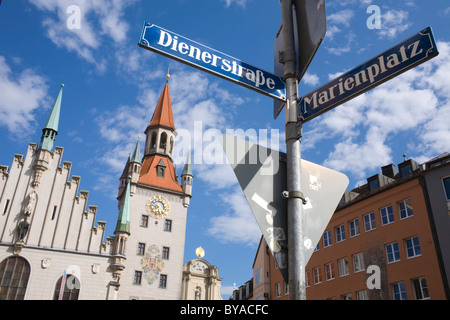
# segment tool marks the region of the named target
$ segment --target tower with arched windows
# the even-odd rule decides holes
[[[119,188],[119,202],[125,204],[129,198],[128,211],[129,221],[126,229],[120,230],[116,229],[115,235],[124,239],[121,248],[115,248],[118,254],[111,267],[115,272],[114,276],[117,281],[110,282],[116,289],[118,299],[142,298],[151,299],[181,299],[182,278],[187,211],[192,193],[193,174],[189,155],[181,175],[181,185],[173,161],[176,135],[176,131],[170,94],[169,82],[166,81],[150,122],[145,131],[145,143],[143,147],[143,155],[141,159],[140,141],[138,140],[135,150],[126,163]],[[123,287],[122,283],[133,283],[131,287]]]

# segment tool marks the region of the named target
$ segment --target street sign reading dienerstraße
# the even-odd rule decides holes
[[[376,57],[346,73],[312,92],[302,97],[298,102],[299,116],[299,121],[304,122],[308,121],[320,115],[393,78],[418,65],[438,55],[439,54],[437,49],[431,28],[427,28],[395,46]]]
[[[178,61],[220,77],[279,100],[285,101],[285,83],[282,77],[277,76],[232,57],[198,43],[167,30],[145,22],[138,46],[158,53]]]

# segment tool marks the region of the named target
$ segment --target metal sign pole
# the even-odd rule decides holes
[[[297,60],[296,56],[295,45],[293,15],[293,0],[281,0],[284,44],[284,50],[282,54],[282,61],[284,64],[284,77],[286,80],[286,97],[287,99],[285,112],[286,120],[287,174],[287,186],[288,190],[285,194],[288,199],[287,219],[288,223],[288,254],[289,291],[291,300],[306,300],[305,269],[306,265],[305,250],[303,243],[304,232],[303,211],[303,195],[301,191],[301,144],[300,139],[302,135],[302,131],[301,122],[298,122],[298,112],[297,108],[298,92]]]

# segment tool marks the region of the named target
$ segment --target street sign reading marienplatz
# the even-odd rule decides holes
[[[178,61],[199,69],[220,77],[279,100],[285,101],[285,83],[281,77],[277,76],[213,49],[186,38],[167,30],[145,22],[139,43],[140,47],[153,51]]]
[[[374,58],[344,74],[332,81],[304,96],[298,101],[299,121],[304,122],[308,121],[322,114],[391,79],[416,66],[438,55],[439,55],[431,28],[427,28],[395,46]]]

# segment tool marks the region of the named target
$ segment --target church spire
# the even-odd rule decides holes
[[[167,80],[160,98],[156,107],[151,121],[147,128],[146,133],[150,129],[157,127],[160,127],[168,129],[172,131],[176,131],[173,115],[172,108],[169,85],[168,80]]]
[[[129,177],[121,208],[120,207],[119,215],[115,231],[115,233],[119,233],[117,232],[124,233],[130,235],[130,183],[131,177]]]
[[[188,175],[192,177],[193,177],[192,167],[191,158],[191,151],[189,148],[188,156],[185,164],[184,169],[182,173],[182,177],[184,175]]]
[[[139,144],[140,137],[139,137],[133,154],[130,160],[132,162],[141,163],[140,142]]]
[[[193,176],[191,158],[191,151],[189,148],[188,156],[185,164],[184,169],[181,175],[182,183],[182,190],[184,194],[183,205],[186,207],[188,207],[190,203],[190,199],[192,196],[192,192]]]
[[[54,144],[56,136],[58,133],[58,129],[60,116],[62,97],[63,90],[64,84],[61,84],[61,88],[45,125],[43,129],[42,128],[43,133],[41,139],[40,145],[40,149],[52,151]]]

